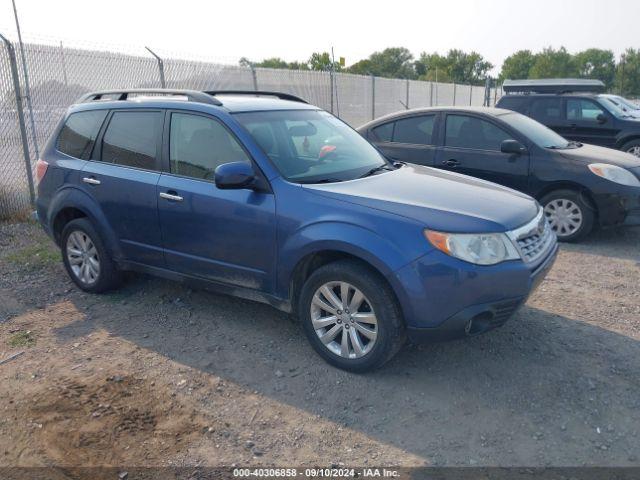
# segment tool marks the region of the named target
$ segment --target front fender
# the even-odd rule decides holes
[[[74,208],[84,213],[98,231],[105,246],[114,260],[122,258],[122,253],[116,236],[98,203],[90,196],[78,188],[72,187],[64,187],[54,194],[49,204],[46,214],[45,226],[56,242],[60,240],[55,238],[54,227],[54,223],[57,216],[60,212],[66,208]]]
[[[369,264],[386,277],[412,260],[394,244],[373,230],[344,222],[326,221],[312,224],[304,227],[287,237],[280,249],[279,256],[277,288],[279,296],[286,299],[289,295],[289,288],[291,279],[296,267],[303,259],[311,254],[326,251],[336,251],[352,255],[361,259]]]

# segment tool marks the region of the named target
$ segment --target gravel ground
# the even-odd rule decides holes
[[[91,465],[167,466],[274,465],[283,466],[344,465],[621,466],[640,465],[640,229],[600,231],[580,245],[563,245],[555,267],[526,305],[502,328],[474,339],[433,345],[408,346],[384,368],[371,374],[353,375],[332,368],[319,359],[303,337],[301,329],[285,315],[265,305],[186,288],[178,284],[142,276],[131,276],[120,290],[103,296],[80,293],[65,275],[56,248],[34,224],[0,224],[0,360],[25,352],[0,366],[0,466]]]

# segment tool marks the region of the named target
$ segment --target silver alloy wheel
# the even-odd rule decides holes
[[[84,232],[80,230],[74,230],[68,237],[66,247],[66,253],[68,262],[71,269],[76,278],[85,285],[92,285],[97,281],[100,273],[100,262],[97,250],[91,238]]]
[[[554,199],[545,205],[544,210],[545,215],[555,233],[561,238],[570,236],[580,229],[583,221],[583,215],[580,207],[573,201],[566,199]]]
[[[633,146],[627,150],[627,154],[628,153],[632,154],[638,157],[640,157],[640,145],[635,145]]]
[[[310,309],[312,325],[321,342],[333,353],[344,358],[359,358],[367,354],[375,344],[378,332],[377,319],[371,304],[361,291],[354,286],[346,282],[333,281],[324,284],[315,292]]]

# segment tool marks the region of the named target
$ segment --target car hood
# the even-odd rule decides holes
[[[327,184],[304,185],[305,189],[311,192],[413,219],[431,229],[450,232],[501,232],[519,227],[532,219],[538,212],[538,204],[534,199],[524,194],[496,184],[459,174],[416,165],[408,165],[396,170],[356,180]]]
[[[626,168],[632,169],[640,167],[640,158],[628,153],[608,148],[585,144],[578,148],[557,150],[562,157],[586,164],[593,163],[606,163]]]

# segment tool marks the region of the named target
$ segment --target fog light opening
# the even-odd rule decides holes
[[[495,315],[490,311],[486,311],[478,314],[471,318],[467,324],[465,328],[465,332],[470,336],[477,335],[483,333],[491,328],[491,323]]]

